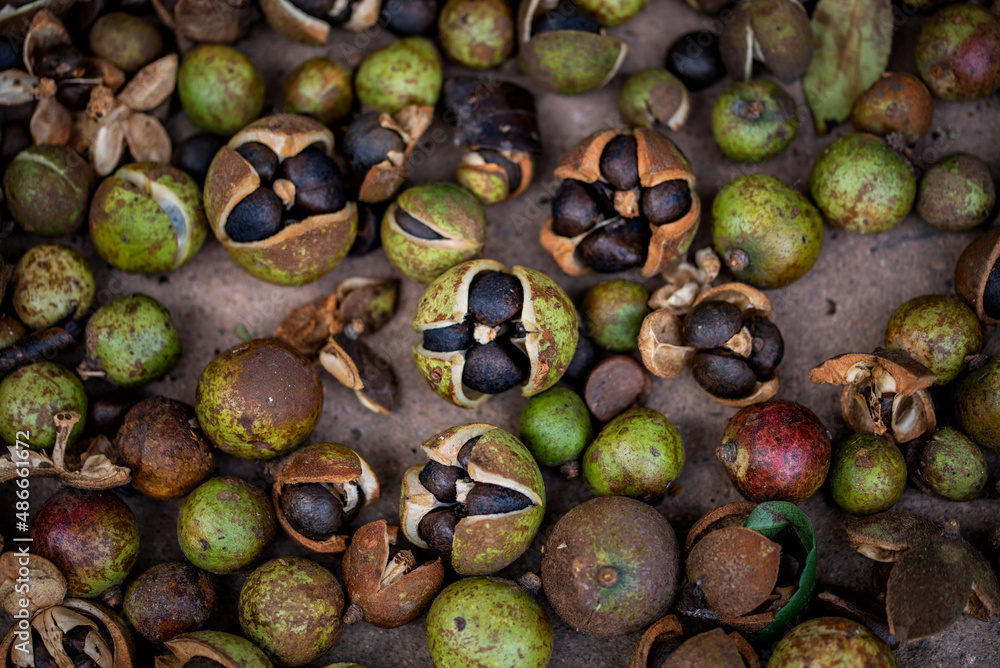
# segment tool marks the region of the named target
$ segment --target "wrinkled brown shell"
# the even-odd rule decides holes
[[[392,116],[384,113],[379,115],[379,123],[382,127],[392,130],[401,136],[405,147],[403,153],[390,152],[386,159],[371,168],[367,173],[360,187],[358,199],[362,202],[377,203],[391,199],[400,189],[406,177],[406,164],[419,140],[429,127],[433,118],[433,107],[427,106],[409,105]]]
[[[697,541],[706,534],[717,529],[732,526],[742,527],[757,504],[747,501],[739,501],[726,504],[711,511],[702,517],[692,526],[685,540],[685,552],[689,553]]]
[[[641,187],[648,188],[673,179],[688,182],[692,200],[690,209],[684,217],[674,222],[657,227],[651,225],[652,234],[647,259],[640,272],[643,277],[653,276],[678,261],[690,245],[700,221],[701,201],[695,189],[695,178],[689,161],[671,141],[655,130],[640,128],[633,131],[625,129],[608,129],[596,132],[583,140],[564,157],[553,173],[558,180],[573,179],[589,183],[600,180],[600,157],[605,147],[615,136],[634,134],[637,144],[638,168]],[[551,215],[542,226],[539,241],[564,272],[573,276],[585,275],[593,271],[576,259],[575,250],[580,241],[593,231],[571,238],[556,235],[552,230],[553,219]]]
[[[365,621],[381,628],[395,628],[412,622],[429,606],[442,587],[444,575],[444,567],[440,558],[417,567],[385,586],[382,582],[389,560],[390,536],[384,519],[362,526],[354,535],[351,544],[344,555],[342,565],[343,577],[348,603],[361,609]]]
[[[727,636],[722,629],[716,628],[683,641],[658,668],[761,668],[754,650],[739,633],[733,632]],[[650,657],[659,646],[681,642],[683,638],[683,630],[675,615],[668,615],[655,623],[646,630],[633,647],[627,668],[654,668],[650,663]]]
[[[711,610],[728,617],[738,617],[750,613],[768,600],[777,582],[780,560],[781,547],[754,530],[733,526],[713,530],[698,541],[688,555],[685,566],[688,579],[697,585]]]
[[[962,253],[956,266],[954,280],[956,292],[973,308],[980,319],[988,323],[998,323],[996,319],[986,316],[983,305],[983,297],[988,279],[993,266],[1000,260],[1000,227],[995,227],[973,241]]]

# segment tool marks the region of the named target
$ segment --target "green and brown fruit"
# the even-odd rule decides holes
[[[285,111],[292,114],[300,114],[313,117],[325,125],[330,125],[346,117],[353,107],[354,99],[352,84],[352,73],[340,64],[327,58],[317,57],[305,61],[293,70],[285,84],[283,92],[283,99]]]
[[[939,429],[928,439],[911,445],[909,456],[911,460],[911,478],[919,488],[940,498],[952,501],[971,501],[983,495],[989,476],[989,469],[980,448],[961,431],[950,426]]]
[[[640,127],[651,128],[657,123],[677,131],[686,123],[690,110],[690,96],[683,82],[673,74],[662,68],[650,68],[631,75],[623,85],[618,98],[618,109],[623,121],[630,127]]]
[[[868,515],[888,510],[898,501],[904,491],[907,477],[907,468],[905,458],[896,445],[884,436],[872,434],[855,434],[835,448],[828,476],[831,493],[835,502],[846,511],[855,515]]]
[[[26,231],[46,237],[53,237],[74,233],[85,221],[96,179],[94,171],[90,164],[69,147],[55,144],[42,144],[29,147],[19,152],[8,165],[4,173],[4,190],[7,206],[14,221]]]
[[[72,444],[83,434],[87,412],[88,401],[82,382],[72,371],[56,363],[50,362],[38,362],[17,369],[0,380],[0,438],[8,444],[23,443],[35,451],[52,447],[56,442],[57,431],[53,420],[58,412],[71,411],[81,416],[70,432],[68,444]]]
[[[916,65],[922,79],[938,97],[951,101],[970,101],[984,98],[1000,88],[1000,19],[984,7],[967,2],[946,7],[935,13],[923,27],[917,39],[915,50]]]
[[[216,609],[217,596],[214,584],[206,573],[186,562],[165,562],[154,566],[145,571],[129,584],[123,599],[124,613],[130,624],[143,638],[153,643],[163,643],[180,634],[198,630],[205,626]]]
[[[755,61],[760,61],[777,79],[789,83],[802,77],[807,71],[813,57],[813,36],[808,14],[799,0],[750,0],[738,3],[728,18],[719,40],[722,58],[731,76],[736,79],[750,80]]]
[[[224,668],[273,668],[273,665],[264,653],[248,640],[239,636],[219,631],[195,631],[176,636],[164,643],[172,655],[158,658],[157,662],[162,661],[164,668],[188,668],[192,666],[199,668],[216,668],[220,665]]]
[[[576,462],[589,442],[591,434],[591,416],[583,399],[573,390],[563,387],[553,387],[528,399],[520,416],[519,431],[521,440],[539,463],[545,466],[558,466]]]
[[[15,265],[10,288],[11,302],[17,316],[27,327],[37,330],[45,329],[68,317],[80,322],[88,314],[94,299],[96,288],[95,278],[88,262],[80,253],[66,246],[50,244],[45,244],[31,247]]]
[[[981,224],[988,218],[996,203],[996,189],[989,166],[979,158],[968,154],[956,154],[943,159],[927,170],[920,179],[916,203],[916,211],[927,222],[940,229],[958,231],[968,230]]]
[[[448,0],[444,5],[438,18],[438,36],[442,49],[449,58],[461,65],[476,69],[487,69],[500,65],[508,59],[513,52],[515,43],[514,15],[510,4],[505,0]]]
[[[99,17],[90,28],[89,39],[90,48],[93,54],[108,61],[127,73],[133,73],[154,60],[163,50],[163,42],[159,30],[151,23],[139,17],[121,12],[112,12]]]
[[[896,668],[897,663],[890,647],[864,626],[854,621],[837,617],[820,617],[800,624],[792,629],[776,646],[768,661],[769,668],[809,668],[813,666],[864,666],[868,668]]]
[[[966,359],[978,353],[984,344],[980,325],[975,313],[961,301],[945,295],[924,295],[912,299],[896,309],[890,317],[884,335],[884,346],[888,351],[902,350],[936,375],[935,385],[946,385],[956,379],[966,367]]]
[[[613,352],[630,352],[638,349],[637,339],[642,322],[650,310],[647,304],[649,293],[641,284],[628,280],[620,279],[601,283],[589,289],[584,297],[582,305],[582,324],[586,335],[600,348]]]
[[[362,104],[384,113],[393,114],[410,105],[435,106],[441,91],[443,80],[441,59],[432,41],[423,37],[408,37],[397,41],[370,54],[363,60],[355,75],[355,88],[358,99]]]
[[[799,126],[797,105],[792,97],[779,85],[766,79],[756,79],[749,81],[737,81],[731,84],[717,99],[713,107],[711,120],[713,135],[722,152],[732,160],[745,163],[760,163],[781,153],[795,138]]]
[[[177,89],[184,112],[195,126],[202,131],[225,136],[231,136],[259,116],[263,108],[265,87],[264,79],[248,56],[236,48],[221,44],[208,44],[197,47],[186,54],[177,73]]]
[[[957,422],[962,431],[982,447],[1000,452],[1000,356],[993,356],[986,363],[965,375],[954,388],[954,400]]]
[[[899,132],[909,143],[914,143],[929,131],[934,117],[933,99],[929,90],[917,77],[905,72],[887,72],[855,100],[851,110],[851,121],[856,131],[882,136]]]

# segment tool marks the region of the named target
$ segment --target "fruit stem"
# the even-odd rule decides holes
[[[598,580],[601,586],[608,588],[614,586],[617,581],[617,570],[609,565],[601,569],[598,574]]]

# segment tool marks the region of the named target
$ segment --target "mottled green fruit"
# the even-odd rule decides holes
[[[45,237],[54,237],[76,232],[85,220],[96,179],[94,171],[90,164],[67,146],[46,144],[31,146],[19,152],[9,164],[4,174],[4,189],[7,206],[14,221],[26,231]]]
[[[980,99],[990,95],[1000,87],[1000,20],[985,7],[965,2],[941,9],[925,23],[918,36],[915,48],[915,61],[920,76],[936,96],[946,100],[963,102]]]
[[[153,298],[140,294],[118,299],[98,309],[88,322],[85,333],[87,346],[87,365],[90,371],[81,372],[86,376],[95,372],[120,387],[138,387],[161,377],[173,367],[181,352],[181,342],[168,310]]]
[[[837,617],[820,617],[803,623],[792,629],[776,646],[767,663],[768,668],[812,668],[820,666],[824,668],[896,668],[897,664],[890,647],[862,625],[854,621]]]
[[[575,461],[583,451],[591,437],[591,418],[584,400],[572,390],[562,387],[554,387],[530,398],[521,413],[519,430],[522,441],[540,464],[547,466],[556,466]]]
[[[361,103],[381,112],[393,114],[409,105],[419,105],[436,106],[443,82],[442,64],[439,55],[432,41],[423,37],[409,37],[400,40],[368,55],[358,68],[355,79],[356,92]]]
[[[969,373],[958,383],[954,393],[956,417],[960,428],[980,446],[1000,452],[1000,356],[994,356],[981,367]]]
[[[989,470],[980,448],[962,432],[954,428],[946,427],[937,430],[931,438],[919,448],[919,453],[916,458],[917,467],[913,474],[921,484],[938,497],[953,501],[969,501],[980,497],[984,491],[989,475]]]
[[[325,125],[331,125],[349,114],[354,102],[351,72],[333,60],[319,57],[307,60],[294,69],[286,82],[283,94],[284,105],[286,113],[301,114],[313,117]]]
[[[167,647],[185,657],[204,657],[212,659],[228,660],[232,666],[243,668],[273,668],[271,661],[250,641],[239,636],[219,631],[197,631],[179,635],[164,643]]]
[[[943,159],[925,172],[920,181],[916,204],[917,213],[926,221],[937,228],[954,231],[968,230],[984,222],[996,204],[996,191],[989,166],[977,157],[967,154],[957,154]]]
[[[864,134],[856,134],[839,139],[825,149],[816,162],[810,177],[810,190],[814,200],[830,224],[851,233],[870,234],[885,232],[899,224],[911,210],[916,196],[916,178],[914,169],[908,160],[876,136]]]
[[[4,377],[0,384],[0,435],[10,446],[19,441],[28,445],[31,449],[40,450],[54,446],[56,439],[56,429],[53,420],[56,414],[63,411],[74,411],[80,415],[80,419],[70,433],[69,443],[73,443],[84,431],[88,402],[83,385],[79,378],[68,369],[56,363],[40,362],[23,367]]]
[[[608,423],[584,453],[582,470],[584,478],[591,492],[598,496],[621,495],[652,502],[660,498],[680,475],[684,462],[685,455],[680,432],[666,417],[654,410],[646,408],[635,408],[621,414]]]
[[[577,4],[580,8],[593,15],[604,26],[611,27],[623,24],[633,19],[641,12],[649,0],[581,0]]]
[[[439,40],[446,55],[457,63],[476,69],[485,69],[495,67],[507,60],[513,52],[515,40],[513,11],[507,0],[448,0],[441,11],[438,22]]]
[[[89,36],[90,49],[95,55],[107,60],[127,73],[135,72],[156,58],[163,49],[163,43],[159,31],[150,23],[136,16],[120,12],[113,12],[102,16],[93,23]]]
[[[925,295],[910,300],[898,308],[890,317],[884,335],[885,348],[890,351],[902,350],[937,375],[935,385],[945,385],[956,379],[966,366],[966,357],[978,353],[983,345],[982,331],[976,314],[960,300],[943,295]]]
[[[816,208],[801,194],[771,175],[753,174],[735,180],[723,188],[715,198],[712,208],[712,234],[714,246],[738,280],[763,289],[782,287],[802,277],[812,268],[819,256],[824,236],[822,220]]]
[[[534,36],[530,41],[520,47],[519,61],[521,69],[529,74],[534,82],[546,91],[567,95],[576,95],[600,88],[613,78],[624,60],[628,49],[624,41],[616,37],[575,30],[558,30]]]
[[[618,98],[619,113],[626,124],[632,127],[652,128],[656,122],[676,131],[686,123],[690,110],[690,99],[688,91],[681,80],[663,68],[650,68],[631,75],[623,85]]]
[[[184,57],[177,75],[177,90],[185,113],[196,127],[202,131],[225,136],[231,136],[258,117],[263,109],[265,86],[263,78],[250,59],[235,47],[218,44],[208,44],[195,48]]]
[[[598,346],[613,352],[626,352],[638,350],[638,336],[643,320],[650,310],[647,304],[649,293],[642,285],[632,281],[619,279],[601,283],[591,288],[585,295],[582,306],[582,316],[585,334]]]
[[[871,434],[855,434],[845,441],[835,450],[828,475],[831,493],[836,503],[847,512],[857,515],[868,515],[888,510],[898,501],[905,488],[907,473],[905,458],[897,447],[887,437]]]
[[[767,79],[755,79],[748,81],[737,81],[731,84],[717,99],[712,112],[712,130],[716,141],[725,155],[738,162],[758,163],[776,156],[788,146],[796,136],[799,124],[795,100],[780,86]]]
[[[242,568],[254,561],[273,539],[275,534],[275,513],[270,499],[266,494],[240,478],[230,477],[218,477],[206,481],[187,496],[178,513],[177,534],[179,544],[186,557],[196,566],[211,573],[229,573]]]
[[[553,629],[546,613],[538,603],[514,584],[503,580],[484,577],[474,577],[461,580],[446,587],[434,601],[428,613],[426,625],[426,644],[435,668],[506,668],[512,666],[526,668],[547,666],[553,652]]]
[[[244,634],[284,666],[300,666],[315,660],[327,652],[340,638],[343,628],[341,616],[344,605],[344,598],[341,586],[330,572],[315,562],[302,557],[282,557],[265,563],[253,572],[245,582],[239,597],[239,619]]]
[[[145,162],[124,166],[102,182],[95,193],[90,211],[89,224],[91,238],[102,259],[121,271],[147,274],[171,271],[183,265],[195,256],[204,244],[208,233],[208,226],[202,203],[202,190],[194,179],[175,167],[161,163]]]
[[[71,317],[78,321],[83,319],[91,307],[95,293],[96,285],[93,273],[87,261],[76,250],[60,245],[39,245],[28,250],[14,268],[11,292],[14,310],[19,319],[28,327],[37,330],[49,327],[63,319]]]

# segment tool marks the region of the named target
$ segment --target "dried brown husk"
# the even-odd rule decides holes
[[[685,260],[664,270],[661,274],[666,283],[651,294],[647,305],[654,310],[665,309],[678,316],[686,315],[690,311],[701,292],[709,288],[721,271],[721,260],[711,247],[696,250],[694,265]]]
[[[325,347],[319,353],[319,363],[343,385],[353,390],[363,406],[376,413],[387,414],[393,410],[398,396],[398,382],[388,359],[377,354],[363,341],[352,339],[342,334],[337,334],[330,337]]]
[[[64,17],[76,0],[35,0],[15,7],[12,3],[6,6],[0,16],[0,36],[10,39],[18,40],[22,39],[30,28],[31,23],[36,15],[43,11],[54,17]]]
[[[726,504],[714,509],[697,521],[690,530],[685,541],[685,552],[689,553],[697,541],[708,533],[717,529],[732,526],[742,527],[757,504],[747,501],[740,501]]]
[[[699,588],[708,608],[722,616],[737,617],[747,615],[769,600],[777,582],[779,572],[781,547],[758,532],[741,527],[725,527],[710,532],[697,542],[688,555],[685,565],[688,579]]]
[[[23,554],[13,551],[0,554],[0,606],[12,617],[25,608],[30,616],[38,610],[56,605],[63,601],[67,588],[66,579],[55,565],[47,559],[34,554]],[[21,583],[27,582],[31,585],[25,590],[18,591],[19,579]],[[23,576],[18,572],[22,568],[27,568],[28,572],[27,576]],[[27,600],[28,606],[21,606],[21,600]]]
[[[701,668],[710,666],[714,668],[761,668],[756,653],[746,640],[737,632],[726,634],[720,627],[684,640],[682,628],[675,615],[668,615],[652,625],[646,630],[633,647],[627,668]],[[650,663],[656,657],[658,648],[680,643],[663,663],[657,664]]]
[[[137,72],[118,95],[118,101],[134,111],[146,112],[155,108],[168,99],[175,89],[178,66],[178,54],[170,54],[148,64]]]
[[[193,47],[195,42],[232,43],[245,36],[250,24],[258,15],[252,2],[221,0],[178,0],[169,10],[162,0],[150,0],[160,20],[175,33],[180,50],[185,53]]]
[[[71,135],[72,127],[72,118],[70,112],[53,97],[47,96],[40,99],[29,121],[29,128],[34,144],[55,144],[64,145],[68,143]]]
[[[343,324],[344,333],[350,338],[358,338],[364,335],[375,333],[385,325],[395,313],[398,301],[399,279],[379,279],[358,277],[346,279],[338,285],[336,295],[338,303],[338,314]]]
[[[390,151],[385,160],[375,165],[367,172],[359,190],[359,202],[376,203],[391,199],[399,190],[405,180],[407,162],[420,139],[429,127],[433,117],[433,107],[429,106],[409,105],[391,116],[382,112],[379,117],[379,125],[399,135],[404,145],[404,152]]]
[[[985,314],[983,299],[987,282],[993,267],[1000,261],[1000,227],[994,227],[974,240],[963,251],[957,263],[954,278],[955,290],[973,309],[980,319],[988,323],[996,323],[999,321]]]
[[[294,309],[281,321],[274,335],[308,358],[314,360],[332,335],[342,331],[342,324],[338,311],[338,299],[335,293],[317,299]]]

